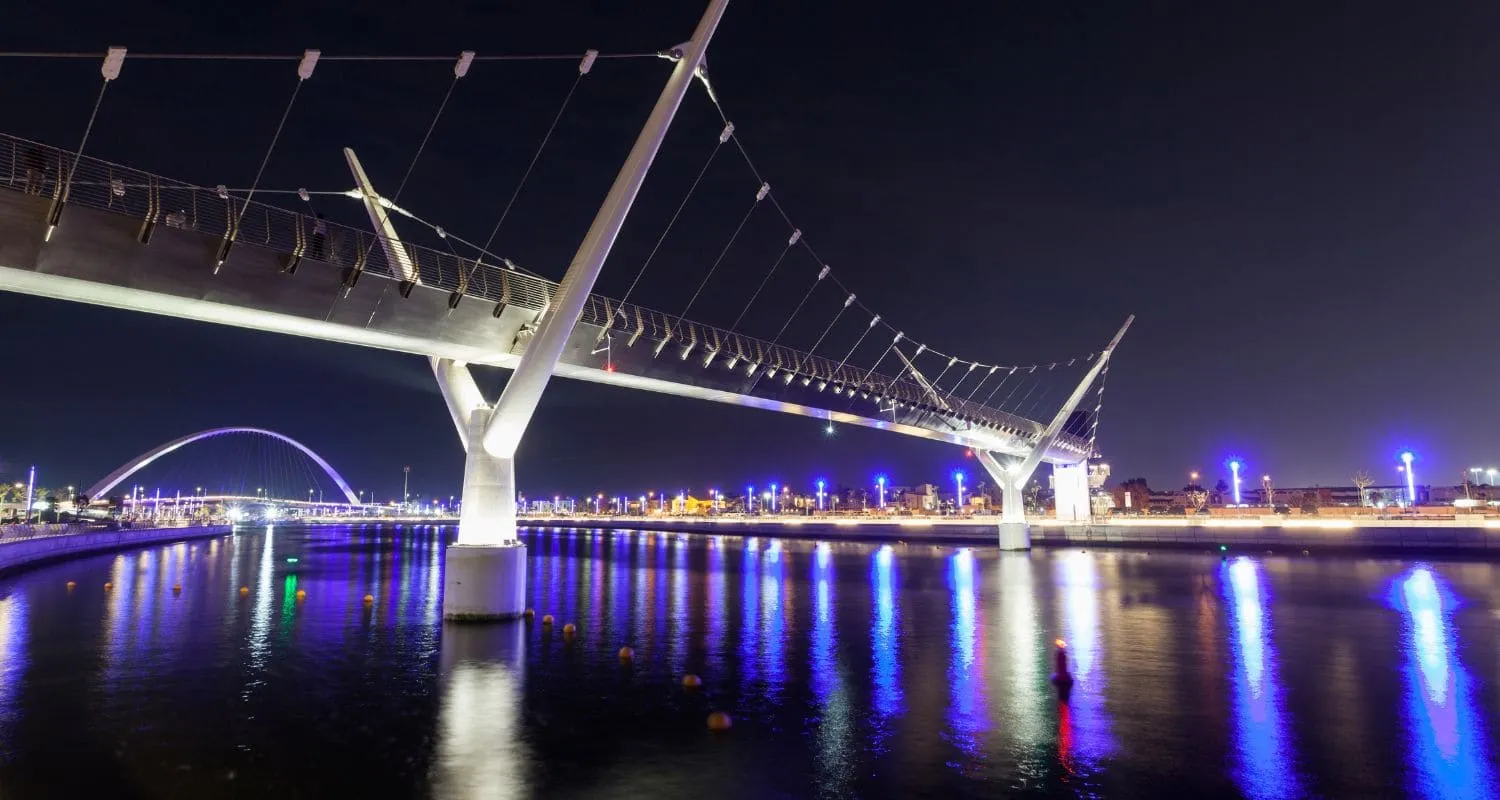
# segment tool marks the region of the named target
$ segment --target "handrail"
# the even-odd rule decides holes
[[[163,225],[223,237],[225,241],[268,249],[363,275],[399,281],[376,234],[292,211],[168,178],[6,134],[0,134],[0,186],[58,199],[68,183],[67,203],[131,216],[152,225]],[[597,295],[590,295],[580,322],[619,334],[632,343],[642,337],[676,350],[675,357],[705,359],[707,353],[776,369],[780,373],[842,389],[851,396],[861,392],[877,402],[892,401],[1035,442],[1046,426],[1009,412],[976,403],[966,403],[958,415],[933,406],[926,392],[909,377],[894,378],[802,351]],[[515,269],[408,243],[399,244],[416,272],[418,285],[484,301],[540,311],[548,307],[557,289],[556,283]],[[1072,435],[1060,437],[1059,447],[1086,454],[1087,442]],[[323,241],[314,240],[314,223],[323,222]],[[70,183],[63,174],[75,160],[77,165]]]

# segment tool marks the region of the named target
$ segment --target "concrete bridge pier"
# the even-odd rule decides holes
[[[1031,452],[1023,458],[1008,458],[1004,464],[991,451],[975,450],[976,456],[991,478],[1001,487],[1003,506],[998,538],[1000,550],[1025,550],[1030,548],[1030,533],[1025,519],[1023,489],[1064,428],[1068,421],[1104,368],[1134,319],[1132,314],[1123,324],[1032,446]],[[1081,505],[1083,514],[1088,514],[1087,454],[1076,463],[1053,465],[1059,517],[1076,519]]]
[[[463,499],[458,540],[445,554],[443,619],[453,621],[505,620],[521,616],[526,606],[526,547],[518,540],[514,458],[522,438],[606,260],[682,100],[703,63],[706,50],[729,0],[712,0],[689,41],[674,50],[676,65],[561,281],[549,307],[540,312],[534,336],[523,344],[524,351],[496,403],[486,403],[466,364],[433,357],[431,364],[466,453]],[[420,285],[421,277],[401,243],[387,211],[354,153],[346,148],[345,155],[388,260],[405,285]],[[594,59],[586,57],[579,70],[586,72]]]

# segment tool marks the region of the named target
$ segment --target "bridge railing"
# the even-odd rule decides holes
[[[539,311],[549,306],[558,284],[510,267],[408,243],[399,243],[406,265],[391,265],[382,238],[373,233],[325,221],[323,237],[316,236],[316,219],[293,211],[245,199],[222,189],[201,187],[15,137],[0,133],[0,185],[76,205],[109,211],[142,220],[143,227],[162,225],[222,237],[227,243],[265,248],[292,258],[321,262],[342,271],[347,286],[365,275],[399,281],[409,267],[420,285],[449,292],[451,303],[467,298]],[[633,345],[642,338],[662,345],[659,357],[698,358],[707,367],[710,352],[720,361],[736,361],[779,373],[768,380],[813,382],[885,404],[896,403],[938,413],[961,424],[988,427],[1034,441],[1044,426],[1009,412],[975,403],[960,403],[959,408],[943,410],[910,376],[890,377],[803,351],[592,294],[580,321],[603,329]],[[1068,436],[1059,445],[1082,453],[1086,448],[1084,441]]]

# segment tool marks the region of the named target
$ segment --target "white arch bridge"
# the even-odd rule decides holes
[[[298,441],[281,433],[262,428],[230,426],[210,429],[183,436],[153,448],[126,462],[86,490],[88,497],[95,499],[106,497],[109,492],[138,472],[165,456],[195,442],[230,435],[252,435],[266,437],[289,445],[300,452],[317,465],[344,495],[350,505],[361,505],[361,498],[331,464],[310,448]]]

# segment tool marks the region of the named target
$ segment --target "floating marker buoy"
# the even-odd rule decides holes
[[[534,617],[535,613],[533,608],[527,608],[524,612],[524,616],[529,619]]]
[[[179,593],[183,590],[180,584],[173,584],[172,590],[174,594]]]
[[[111,591],[114,585],[110,582],[105,582],[104,587],[105,591]]]
[[[76,587],[76,582],[71,580],[66,582],[66,587],[69,591]]]
[[[618,657],[621,662],[628,662],[633,660],[634,652],[632,648],[628,646],[622,646],[618,652]]]
[[[306,590],[298,590],[295,595],[296,599],[300,601],[306,599],[307,595]]]
[[[573,623],[568,623],[563,626],[562,632],[566,636],[571,637],[576,634],[576,627]]]
[[[720,732],[726,731],[731,728],[733,723],[732,719],[726,712],[716,711],[709,714],[707,720],[707,725],[711,731]]]
[[[1050,676],[1050,680],[1056,688],[1061,699],[1066,701],[1074,684],[1074,680],[1069,670],[1066,641],[1058,638],[1055,642],[1056,649],[1054,661],[1055,665],[1054,673]]]
[[[239,592],[242,596],[247,595],[251,592],[248,586],[240,586]]]
[[[363,599],[363,603],[367,605],[373,604],[375,598],[370,594],[366,594]]]
[[[682,685],[687,691],[695,690],[701,687],[702,681],[700,677],[695,674],[685,674],[682,679]]]
[[[550,614],[544,616],[542,620],[542,624],[546,626],[550,626],[554,624],[554,617]]]

